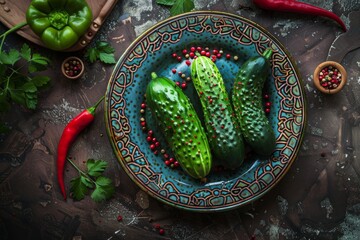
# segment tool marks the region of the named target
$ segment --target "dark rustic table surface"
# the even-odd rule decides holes
[[[61,134],[66,124],[83,109],[91,105],[104,94],[114,66],[97,62],[93,64],[86,62],[86,71],[80,80],[72,81],[64,78],[60,71],[60,64],[68,56],[73,55],[84,58],[84,51],[69,53],[53,52],[26,42],[35,50],[49,57],[53,63],[47,74],[52,77],[51,86],[41,93],[37,110],[30,111],[14,105],[9,113],[0,115],[2,120],[11,130],[1,135],[0,142],[0,239],[223,239],[358,239],[360,235],[360,164],[357,156],[360,152],[360,99],[358,93],[360,89],[360,52],[357,48],[359,41],[359,20],[360,1],[330,1],[310,0],[304,1],[329,10],[342,18],[353,35],[347,37],[339,26],[331,20],[315,16],[274,12],[260,10],[249,0],[195,0],[195,9],[224,11],[239,15],[258,23],[279,39],[294,59],[301,75],[307,99],[307,116],[306,131],[298,157],[282,180],[265,196],[243,207],[219,213],[199,213],[189,212],[166,205],[146,194],[123,171],[113,151],[107,135],[104,119],[104,106],[100,107],[92,125],[81,134],[69,152],[80,165],[88,158],[102,159],[110,163],[104,175],[114,180],[116,191],[114,197],[102,203],[95,203],[88,197],[81,201],[63,200],[56,180],[56,149]],[[119,57],[136,37],[158,22],[170,16],[169,9],[158,5],[155,0],[141,0],[137,1],[119,0],[93,41],[102,40],[110,42],[116,49],[115,56]],[[312,83],[313,71],[318,64],[328,59],[328,53],[332,43],[337,37],[343,38],[343,59],[337,59],[348,71],[348,83],[342,91],[335,95],[324,95],[317,91]],[[15,33],[6,38],[5,48],[21,46],[26,41]],[[66,168],[65,181],[67,185],[77,172],[68,164]],[[164,229],[164,235],[159,234],[159,227]],[[0,33],[7,29],[1,24]],[[0,7],[6,7],[5,1],[0,3]],[[118,221],[118,216],[122,216],[122,221]]]

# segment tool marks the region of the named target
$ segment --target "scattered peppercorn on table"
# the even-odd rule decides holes
[[[359,15],[360,3],[332,3],[320,1],[301,1],[334,13],[321,16],[308,16],[303,12],[289,13],[273,9],[278,1],[236,1],[189,2],[182,9],[161,4],[157,1],[134,1],[124,0],[117,3],[90,43],[81,50],[68,52],[48,49],[11,32],[0,46],[0,103],[4,102],[4,91],[15,101],[0,106],[1,111],[0,162],[0,239],[356,239],[360,234],[358,229],[360,193],[360,165],[357,159],[360,149],[359,50],[355,46],[354,30],[360,27],[356,17],[350,19],[349,14]],[[37,62],[29,63],[29,80],[15,80],[4,68],[21,59],[41,59],[37,52],[52,62],[42,73]],[[254,125],[273,129],[268,145],[251,142],[258,130],[237,125],[235,118],[242,116],[243,105],[247,105],[246,121],[262,116]],[[264,85],[255,84],[257,97],[251,95],[253,81],[257,76],[240,68],[253,69],[246,61],[262,54],[268,59]],[[327,54],[335,39],[354,46],[341,60]],[[158,86],[152,85],[148,95],[145,90],[152,78],[151,71],[160,79],[168,78],[176,84],[162,85],[161,91],[168,100],[162,109]],[[97,41],[107,41],[116,51],[111,51],[108,45],[93,55],[106,61],[85,58],[87,48],[95,47]],[[169,15],[191,6],[200,11],[173,17]],[[238,140],[245,134],[225,134],[228,129],[246,129],[246,140]],[[37,108],[28,110],[18,104],[30,100]],[[174,136],[175,153],[169,146],[164,136]],[[240,142],[243,149],[229,151],[221,157],[221,150],[237,146]],[[198,161],[202,152],[196,149],[201,145],[206,151],[207,160]],[[235,108],[231,104],[242,96],[252,99],[245,103],[238,101]],[[85,113],[88,121],[75,124],[74,120]],[[43,75],[51,78],[50,85],[42,86]],[[13,11],[5,1],[0,12]],[[110,53],[115,54],[118,64],[111,64]],[[12,74],[22,71],[14,63]],[[16,81],[28,81],[21,89]],[[164,125],[163,129],[156,124],[155,116]],[[189,164],[190,177],[182,168]],[[0,25],[0,35],[9,29]],[[80,61],[66,61],[70,57],[77,57]],[[207,71],[204,66],[211,66],[213,72]],[[219,147],[214,155],[214,142]],[[178,155],[187,157],[178,161]],[[78,74],[75,79],[67,78]]]

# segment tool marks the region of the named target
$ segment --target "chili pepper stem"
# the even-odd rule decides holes
[[[102,96],[94,105],[86,109],[93,115],[94,115],[96,109],[101,102],[102,102],[105,97],[106,96]]]
[[[14,32],[23,27],[27,25],[29,23],[25,22],[22,22],[24,23],[20,23],[11,28],[2,34],[0,36],[1,40],[2,38],[0,45],[0,51],[1,51],[3,44],[5,40],[6,36],[13,32]]]

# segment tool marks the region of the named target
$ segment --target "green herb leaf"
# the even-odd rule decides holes
[[[88,48],[85,54],[85,59],[86,57],[89,61],[89,62],[93,63],[97,60],[99,60],[104,63],[107,64],[115,64],[116,62],[114,54],[115,50],[108,42],[104,41],[99,41],[94,45],[96,46]]]
[[[30,61],[31,59],[31,51],[30,47],[26,44],[24,44],[21,49],[20,51],[21,57],[25,59],[26,61]]]
[[[95,190],[92,192],[91,197],[94,201],[99,202],[111,198],[115,191],[115,189],[112,183],[111,179],[101,176],[97,178],[95,183],[96,185]]]
[[[29,97],[29,95],[25,94],[26,98],[25,100],[26,102],[26,106],[28,109],[35,110],[38,103],[37,97],[33,98],[34,97]]]
[[[101,61],[104,63],[108,64],[112,64],[116,63],[116,61],[114,55],[115,54],[102,52],[99,55],[100,62]]]
[[[83,200],[88,191],[87,184],[83,183],[86,182],[87,182],[86,177],[82,176],[80,176],[71,180],[70,183],[70,190],[72,193],[73,198],[76,200]]]
[[[195,6],[193,0],[176,0],[174,4],[172,6],[170,10],[170,14],[173,16],[183,13],[188,12],[194,9]]]
[[[94,189],[94,183],[90,180],[92,179],[90,179],[85,176],[86,177],[81,178],[82,183],[88,188],[92,189],[93,187]]]
[[[20,52],[15,49],[10,49],[9,53],[3,52],[0,54],[0,62],[3,64],[9,65],[13,66],[17,61],[21,59],[20,56]]]
[[[112,53],[116,52],[115,51],[115,49],[107,42],[103,41],[99,41],[98,43],[97,41],[97,48],[99,52]]]
[[[96,48],[90,48],[86,51],[85,55],[85,59],[86,58],[92,63],[93,63],[97,60],[98,56],[98,52]]]
[[[170,6],[174,5],[174,4],[176,0],[157,0],[156,3],[161,5]]]
[[[34,53],[31,59],[31,61],[40,65],[47,66],[49,64],[50,60],[47,58],[39,54],[35,53]]]
[[[26,106],[26,97],[24,92],[22,91],[17,90],[9,89],[10,96],[12,101],[21,105]]]
[[[46,70],[49,64],[50,64],[50,60],[47,58],[42,56],[42,55],[35,53],[29,61],[28,71],[31,73],[36,72],[38,72]]]
[[[46,76],[36,76],[32,78],[32,83],[37,87],[42,87],[47,85],[50,81],[50,77]]]
[[[89,159],[86,164],[88,170],[88,174],[93,177],[97,177],[101,175],[104,171],[108,164],[106,161],[100,160]]]
[[[37,92],[37,88],[33,82],[25,82],[27,83],[23,84],[22,89],[25,91],[23,92],[33,93]]]

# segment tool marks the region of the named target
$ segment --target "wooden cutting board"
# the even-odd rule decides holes
[[[75,45],[65,51],[71,52],[80,50],[89,44],[102,25],[105,19],[111,11],[116,4],[117,0],[87,0],[88,3],[93,13],[93,21],[86,34],[83,35]],[[31,2],[31,0],[0,0],[0,20],[6,27],[10,28],[18,24],[26,21],[26,17],[25,17],[27,9]],[[30,41],[41,46],[46,47],[42,42],[38,36],[31,30],[29,26],[26,26],[21,29],[17,31],[18,34]]]

